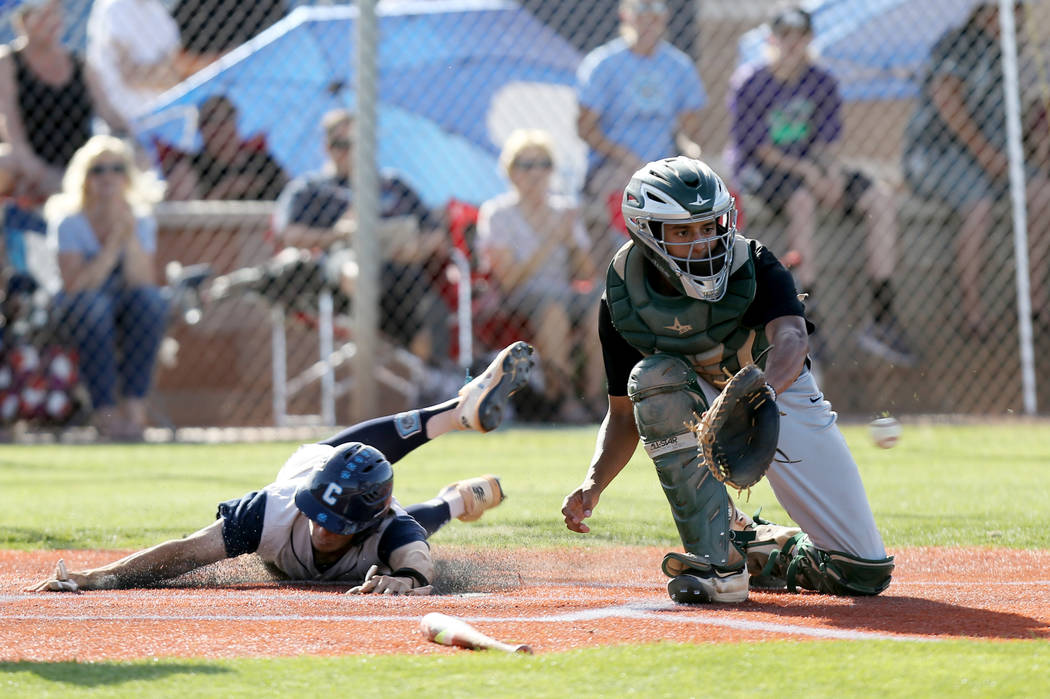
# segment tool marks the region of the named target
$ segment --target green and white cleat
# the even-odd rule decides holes
[[[495,429],[502,423],[509,397],[524,386],[527,382],[534,363],[532,346],[522,341],[518,341],[501,350],[483,373],[459,390],[460,401],[457,407],[457,420],[463,429],[473,429],[484,433]]]
[[[678,575],[670,580],[667,587],[669,596],[676,604],[739,603],[748,600],[749,584],[749,575],[746,566],[739,570],[723,572],[712,569],[705,571],[694,570],[690,573]]]

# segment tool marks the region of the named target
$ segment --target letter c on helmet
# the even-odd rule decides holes
[[[336,496],[342,494],[343,490],[338,484],[333,482],[328,484],[322,496],[322,500],[327,504],[333,506],[337,504]]]

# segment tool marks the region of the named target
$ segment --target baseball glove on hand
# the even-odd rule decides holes
[[[740,491],[750,488],[762,478],[776,456],[779,436],[779,413],[772,388],[766,382],[764,372],[754,364],[749,364],[732,376],[712,405],[691,427],[698,439],[698,448],[703,462],[718,480]]]

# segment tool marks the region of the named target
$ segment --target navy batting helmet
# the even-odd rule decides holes
[[[393,473],[391,464],[377,448],[358,442],[350,442],[337,447],[321,468],[314,471],[311,477],[297,488],[294,501],[301,512],[328,531],[341,535],[364,534],[378,526],[386,514],[392,499]]]

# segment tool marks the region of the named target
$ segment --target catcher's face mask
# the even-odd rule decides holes
[[[729,266],[731,263],[732,227],[729,222],[733,217],[731,213],[725,213],[716,218],[685,223],[663,223],[662,228],[661,243],[669,258],[692,280],[701,284],[712,279],[712,286],[724,285],[724,279],[728,277]]]

